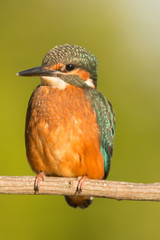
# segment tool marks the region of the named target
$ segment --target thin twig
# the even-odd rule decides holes
[[[31,195],[35,194],[38,195],[42,194],[51,195],[72,195],[87,196],[100,197],[121,200],[129,200],[152,201],[160,201],[160,183],[145,184],[143,183],[134,183],[113,181],[99,180],[86,180],[84,184],[83,189],[81,193],[77,193],[76,191],[78,180],[74,178],[49,177],[45,177],[44,181],[41,183],[39,191],[35,193],[34,188],[35,177],[31,176],[0,176],[0,194],[24,194]]]

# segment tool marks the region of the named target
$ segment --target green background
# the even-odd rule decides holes
[[[0,96],[0,149],[1,153],[0,168],[0,175],[33,175],[26,158],[24,142],[24,127],[26,110],[29,98],[33,90],[39,83],[39,78],[25,78],[16,76],[16,72],[40,65],[43,58],[47,51],[56,45],[66,43],[81,45],[97,56],[99,63],[99,71],[98,88],[112,103],[116,116],[116,134],[115,145],[110,174],[108,179],[113,180],[139,182],[160,182],[160,140],[160,53],[160,2],[155,0],[127,0],[100,0],[96,1],[86,0],[77,1],[69,0],[64,1],[44,0],[34,1],[6,0],[1,2],[0,13],[0,57],[1,61]],[[97,198],[87,210],[73,209],[67,205],[62,196],[30,196],[0,195],[0,239],[93,239],[117,239],[121,240],[144,239],[160,239],[160,226],[159,222],[160,210],[160,203],[150,202],[117,201]]]

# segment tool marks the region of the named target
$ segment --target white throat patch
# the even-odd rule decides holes
[[[54,88],[57,88],[61,90],[65,89],[68,84],[69,83],[67,83],[61,79],[57,77],[46,76],[42,76],[41,78],[40,76],[41,81],[41,85],[45,85],[50,86]]]

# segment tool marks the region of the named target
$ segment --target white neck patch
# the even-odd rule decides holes
[[[41,85],[45,85],[50,86],[53,88],[57,88],[61,90],[64,90],[65,89],[67,85],[70,85],[61,79],[57,77],[46,76],[42,76],[41,78],[40,76],[41,81]]]
[[[93,80],[89,78],[88,77],[87,81],[84,82],[89,86],[93,88],[95,88],[95,85],[93,84]]]

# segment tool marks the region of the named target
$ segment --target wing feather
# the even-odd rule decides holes
[[[110,161],[113,153],[113,147],[115,131],[115,118],[111,103],[97,90],[96,89],[88,88],[87,92],[86,90],[86,95],[90,98],[92,108],[95,112],[97,117],[97,121],[100,131],[100,143],[101,151],[104,159],[105,177],[103,178],[106,178],[109,172],[110,165]]]

